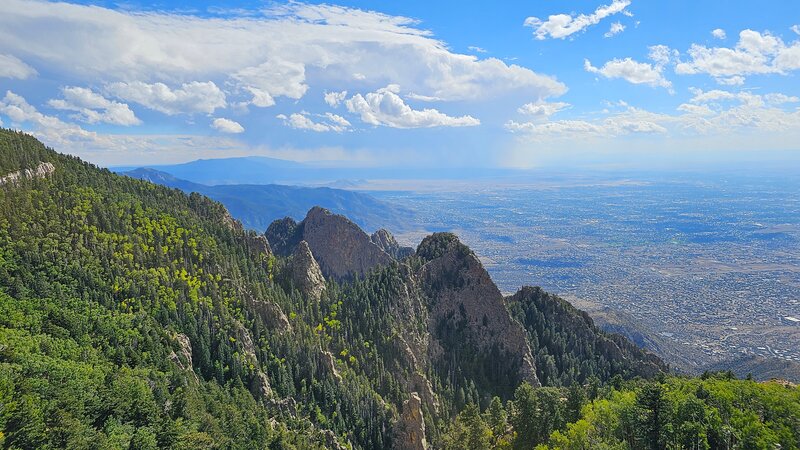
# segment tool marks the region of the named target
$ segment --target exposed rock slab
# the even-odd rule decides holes
[[[339,382],[341,382],[342,378],[337,369],[335,363],[335,359],[332,353],[328,351],[321,351],[320,354],[320,360],[325,371],[329,374],[335,379]]]
[[[495,361],[491,364],[503,364],[503,371],[516,371],[516,382],[526,381],[535,386],[539,385],[531,349],[524,329],[521,324],[512,318],[505,304],[505,299],[474,253],[461,243],[456,236],[448,233],[438,233],[424,239],[417,251],[417,255],[427,261],[420,271],[420,279],[431,302],[430,332],[442,348],[443,358],[465,346],[473,347],[479,358]]]
[[[248,248],[258,256],[266,257],[270,257],[273,253],[270,245],[266,237],[263,235],[256,234],[250,231],[247,236],[247,240]]]
[[[272,222],[266,231],[265,236],[275,253],[280,256],[286,257],[292,254],[296,246],[302,239],[302,224],[298,224],[292,217],[286,217]]]
[[[281,333],[291,330],[291,326],[286,315],[280,307],[271,300],[265,300],[253,299],[249,305],[252,309],[263,321],[271,330],[280,332]]]
[[[418,392],[419,395],[424,404],[428,406],[431,411],[438,412],[439,408],[439,402],[431,383],[425,376],[419,373],[414,373],[411,377],[409,384],[409,390]]]
[[[222,223],[229,229],[235,233],[243,233],[244,229],[241,223],[233,217],[227,209],[225,209],[222,219]]]
[[[377,266],[391,263],[394,259],[371,240],[369,236],[355,224],[345,217],[340,215],[336,215],[325,209],[318,207],[313,207],[308,213],[303,222],[302,236],[309,246],[319,264],[324,275],[339,279],[344,279],[356,276],[360,276]]]
[[[414,248],[400,246],[392,234],[387,230],[382,228],[378,230],[370,237],[371,241],[392,257],[399,260],[414,254]]]
[[[15,184],[24,179],[33,179],[44,178],[54,173],[55,171],[55,167],[52,163],[46,162],[42,162],[35,168],[24,169],[10,173],[0,178],[0,185],[11,184]]]
[[[256,348],[251,334],[247,328],[237,321],[234,325],[238,347],[248,363],[252,364],[256,367],[260,366],[256,353]],[[269,379],[259,367],[251,380],[249,388],[255,398],[263,401],[272,397],[273,393]]]
[[[174,336],[179,348],[178,352],[171,352],[169,357],[176,365],[180,369],[191,373],[195,381],[199,380],[193,369],[192,350],[191,340],[184,334],[178,334]]]
[[[425,426],[421,407],[422,403],[418,394],[414,391],[408,400],[404,401],[400,417],[394,427],[394,433],[393,448],[397,450],[426,450],[428,447],[425,435]]]
[[[294,284],[305,298],[315,301],[319,301],[326,290],[325,280],[320,267],[313,255],[307,241],[301,241],[296,247],[292,255],[289,269],[291,278]]]

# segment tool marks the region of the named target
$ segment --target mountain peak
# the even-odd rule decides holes
[[[391,263],[393,258],[372,241],[369,235],[346,217],[332,213],[328,210],[320,207],[312,207],[302,223],[302,235],[316,257],[324,274],[339,279],[363,275],[374,267]]]
[[[461,243],[459,239],[455,234],[448,232],[437,232],[425,237],[417,247],[416,254],[425,261],[430,261],[442,256],[447,252],[456,249],[463,254],[471,252],[467,246]]]
[[[123,172],[122,175],[124,175],[158,184],[165,184],[178,181],[183,181],[170,174],[153,168],[145,167],[141,167],[133,170]]]
[[[320,300],[326,288],[325,281],[321,270],[307,242],[303,240],[296,246],[292,255],[290,268],[292,280],[303,295],[312,300],[316,301]]]
[[[502,372],[513,378],[514,382],[505,386],[502,380],[496,379],[496,371],[487,371],[482,377],[493,382],[500,391],[512,389],[516,383],[526,381],[535,386],[539,386],[533,355],[524,330],[519,322],[513,319],[506,308],[503,296],[475,254],[452,233],[436,233],[425,238],[418,247],[417,255],[427,262],[422,268],[420,276],[425,290],[431,302],[431,328],[445,354],[464,354],[469,347],[469,358],[485,361],[485,367],[503,366]]]
[[[414,249],[410,247],[402,247],[388,230],[381,228],[374,233],[370,238],[373,243],[374,243],[384,251],[395,258],[399,260],[411,255],[414,254]]]

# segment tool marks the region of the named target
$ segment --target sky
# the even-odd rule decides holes
[[[797,164],[800,156],[800,4],[797,0],[731,1],[666,1],[620,0],[465,2],[455,1],[225,2],[224,6],[205,1],[95,1],[64,3],[24,0],[0,1],[0,119],[2,126],[29,131],[55,149],[104,165],[153,165],[209,158],[260,155],[333,166],[472,167],[653,167],[666,164],[711,165],[734,161]]]

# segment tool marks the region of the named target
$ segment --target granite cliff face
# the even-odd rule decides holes
[[[412,392],[408,400],[404,402],[400,417],[394,428],[394,449],[399,450],[427,450],[428,447],[425,435],[425,428],[421,404],[421,400],[417,392]]]
[[[192,378],[196,383],[199,379],[194,371],[192,355],[192,348],[190,339],[184,334],[179,333],[174,336],[174,338],[178,346],[178,352],[172,351],[169,356],[169,359],[174,362],[179,369],[190,373]]]
[[[55,172],[55,167],[52,163],[46,162],[42,162],[35,168],[25,169],[10,173],[4,176],[0,177],[0,185],[11,184],[15,184],[22,180],[27,179],[45,178]]]
[[[297,223],[292,217],[286,217],[285,218],[273,221],[266,231],[265,236],[274,252],[278,255],[284,257],[291,255],[297,245],[302,239],[302,225]]]
[[[573,358],[583,358],[578,353],[587,347],[602,370],[627,376],[652,376],[667,369],[658,358],[645,352],[621,337],[604,334],[596,328],[586,314],[576,310],[567,303],[535,288],[524,288],[511,297],[505,299],[475,254],[452,233],[436,233],[425,238],[415,250],[401,247],[388,231],[381,229],[370,236],[346,218],[315,206],[300,224],[289,218],[275,221],[265,234],[275,254],[290,256],[286,265],[289,278],[308,300],[317,301],[324,296],[326,276],[346,285],[355,275],[393,281],[378,304],[388,326],[380,331],[389,344],[386,368],[411,396],[401,406],[394,427],[394,448],[427,449],[423,414],[440,415],[442,400],[441,383],[475,386],[488,399],[495,395],[510,399],[515,388],[525,381],[535,386],[558,381],[551,378],[550,363],[544,371],[537,369],[537,356],[553,354],[545,327],[526,316],[524,312],[533,311],[558,333],[575,337],[581,350],[570,353]],[[323,351],[320,355],[321,374],[341,381],[334,356]]]
[[[308,244],[320,265],[323,274],[339,279],[362,275],[374,267],[391,263],[393,258],[370,240],[369,236],[355,224],[343,216],[333,214],[329,211],[318,207],[311,209],[303,222],[303,238]]]
[[[247,237],[248,248],[258,256],[265,258],[267,258],[273,255],[273,252],[269,243],[267,239],[264,235],[259,235],[252,232],[248,232]]]
[[[382,228],[378,230],[370,237],[371,241],[392,257],[398,260],[403,259],[414,254],[415,252],[414,248],[400,246],[392,234],[387,230]]]
[[[395,259],[371,240],[370,236],[344,216],[334,214],[324,208],[314,207],[308,213],[306,217],[301,223],[296,223],[290,217],[272,223],[267,231],[266,236],[278,255],[288,255],[294,252],[301,240],[306,242],[325,276],[341,280],[363,275],[374,267],[391,263]]]
[[[291,279],[300,292],[307,298],[314,301],[319,301],[326,290],[325,280],[319,265],[315,259],[307,242],[301,240],[293,252],[289,267]]]
[[[522,325],[512,318],[506,307],[504,298],[474,253],[461,243],[456,236],[448,233],[437,233],[424,239],[417,249],[417,255],[425,261],[418,276],[430,302],[429,330],[439,349],[432,348],[432,356],[440,361],[479,360],[478,370],[483,372],[478,378],[491,380],[493,385],[501,390],[512,389],[521,382],[526,381],[535,386],[539,385],[531,349]]]

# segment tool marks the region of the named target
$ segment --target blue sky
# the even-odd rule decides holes
[[[797,162],[800,142],[800,4],[795,1],[677,1],[607,0],[564,2],[388,2],[226,2],[224,9],[210,2],[95,2],[63,3],[5,0],[0,5],[0,116],[3,126],[30,131],[55,148],[104,165],[162,163],[253,154],[347,166],[401,165],[406,166],[528,167],[577,164],[598,167],[646,167],[667,161],[687,164],[761,160]]]

